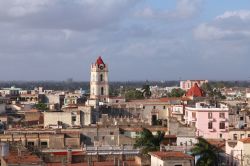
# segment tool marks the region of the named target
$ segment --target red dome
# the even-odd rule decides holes
[[[203,91],[198,85],[199,84],[195,83],[194,86],[187,91],[186,96],[191,97],[201,97],[205,96],[204,92]]]
[[[96,63],[97,65],[104,64],[103,60],[102,59],[100,55],[96,61]]]

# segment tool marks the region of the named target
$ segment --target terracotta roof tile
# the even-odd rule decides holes
[[[195,83],[194,86],[187,91],[186,96],[191,97],[201,97],[205,96],[204,91],[199,87],[197,83]]]
[[[156,151],[158,152],[153,152],[149,153],[149,154],[162,160],[171,159],[169,160],[174,159],[193,159],[193,156],[188,155],[182,152],[172,151],[163,152],[161,151]]]
[[[102,59],[100,55],[96,61],[96,63],[97,65],[104,64],[103,60]]]
[[[250,138],[245,138],[243,139],[239,140],[244,143],[250,143]]]

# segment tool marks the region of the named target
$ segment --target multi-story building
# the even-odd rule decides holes
[[[180,88],[187,91],[188,90],[196,84],[198,84],[199,88],[200,87],[205,83],[208,83],[208,80],[187,80],[183,81],[180,81]]]
[[[197,130],[196,133],[197,136],[202,136],[205,138],[210,138],[215,139],[220,138],[227,139],[228,137],[229,124],[228,121],[228,108],[225,104],[220,104],[212,105],[200,102],[201,103],[196,103],[195,107],[186,107],[185,110],[185,122],[189,125],[195,126]]]

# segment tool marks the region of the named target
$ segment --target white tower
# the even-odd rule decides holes
[[[100,56],[99,56],[95,63],[91,65],[91,72],[90,89],[90,99],[94,99],[94,100],[102,102],[106,102],[108,97],[109,97],[109,92],[108,75],[108,68],[107,64],[105,64]]]

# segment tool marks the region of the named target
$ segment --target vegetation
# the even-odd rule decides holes
[[[146,84],[147,85],[143,85],[142,90],[143,95],[146,99],[147,98],[151,97],[152,94],[150,90],[150,85]]]
[[[182,97],[185,93],[185,91],[179,88],[178,89],[174,88],[176,89],[171,89],[173,90],[169,93],[168,94],[167,96],[170,97]]]
[[[214,85],[209,83],[204,83],[206,84],[203,84],[201,88],[203,89],[201,90],[204,90],[207,96],[210,97],[214,98],[215,99],[225,99],[226,97],[222,95],[219,89],[219,88]],[[221,85],[220,86],[221,88]]]
[[[203,138],[201,137],[198,138],[198,142],[191,150],[192,154],[195,156],[200,156],[200,157],[197,161],[196,166],[214,166],[218,165],[218,154],[220,151],[216,146],[212,145]]]
[[[151,151],[155,151],[160,150],[160,145],[164,138],[165,132],[161,132],[159,131],[158,130],[157,135],[154,136],[151,131],[145,128],[143,128],[143,130],[140,134],[136,139],[136,141],[134,145],[135,148],[141,148],[141,150],[142,154],[146,154]]]
[[[37,104],[35,104],[35,108],[39,110],[48,110],[48,108],[46,104],[45,103],[41,103],[41,102]]]
[[[132,88],[128,90],[126,90],[125,94],[125,98],[128,100],[141,99],[145,98],[144,97],[142,92],[138,90],[134,89],[136,88]]]

